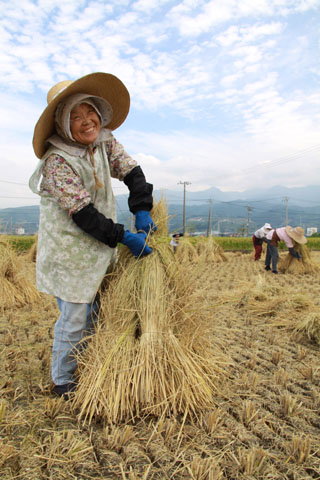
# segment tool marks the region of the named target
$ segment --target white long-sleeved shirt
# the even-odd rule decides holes
[[[254,233],[255,237],[261,239],[266,238],[266,236],[268,232],[269,231],[266,231],[262,226],[261,228],[255,231]]]

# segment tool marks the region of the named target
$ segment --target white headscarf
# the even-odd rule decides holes
[[[51,144],[72,155],[81,157],[85,157],[88,153],[90,161],[92,165],[95,182],[95,189],[103,188],[103,184],[98,177],[96,171],[93,151],[93,147],[110,138],[111,131],[104,128],[111,121],[113,113],[111,105],[107,101],[100,97],[80,93],[69,96],[58,104],[55,113],[55,125],[57,134],[50,137],[47,141]],[[100,119],[101,126],[99,134],[93,145],[85,145],[78,142],[73,138],[70,126],[70,116],[74,107],[84,103],[91,105],[95,110]]]
[[[70,126],[70,116],[73,109],[78,105],[85,103],[91,105],[96,111],[101,123],[101,127],[99,135],[93,145],[96,145],[107,139],[110,135],[110,131],[104,128],[110,123],[113,113],[111,105],[104,99],[100,97],[87,94],[80,93],[69,96],[58,104],[55,114],[55,127],[58,135],[51,136],[47,141],[53,145],[61,148],[71,154],[79,155],[81,157],[85,155],[87,151],[87,145],[83,145],[79,143],[73,138]]]
[[[57,132],[62,137],[75,142],[75,140],[72,136],[70,125],[70,116],[73,109],[77,106],[84,103],[91,105],[94,108],[100,119],[101,127],[105,127],[111,121],[113,113],[111,105],[105,100],[100,97],[80,93],[68,97],[57,105],[55,116],[55,124]]]

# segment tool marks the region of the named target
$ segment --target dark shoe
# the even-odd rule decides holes
[[[278,271],[274,270],[271,271],[273,272],[271,273],[278,274]]]
[[[59,397],[63,397],[65,400],[69,400],[71,397],[72,392],[74,392],[76,388],[76,384],[71,382],[71,383],[66,384],[62,385],[55,385],[53,389],[54,393],[56,393]]]
[[[265,266],[265,270],[268,271],[272,270],[271,269],[270,266]]]

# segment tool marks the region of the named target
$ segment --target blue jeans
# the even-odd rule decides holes
[[[63,385],[74,381],[74,374],[77,366],[74,354],[86,345],[82,342],[83,338],[93,333],[97,319],[100,304],[98,297],[91,303],[87,304],[83,304],[68,302],[56,297],[60,312],[60,316],[55,325],[54,330],[54,338],[52,352],[52,364],[51,369],[52,375],[52,379],[55,385]]]
[[[266,254],[265,263],[266,266],[270,266],[270,261],[272,264],[272,271],[277,271],[277,266],[279,255],[277,246],[271,245],[271,240],[267,240],[267,250]]]

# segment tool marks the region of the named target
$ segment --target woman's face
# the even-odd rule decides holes
[[[82,144],[89,145],[93,143],[97,138],[100,132],[100,127],[101,125],[99,117],[94,108],[90,104],[83,103],[73,108],[71,112],[70,119],[70,127],[73,138],[78,142]]]

